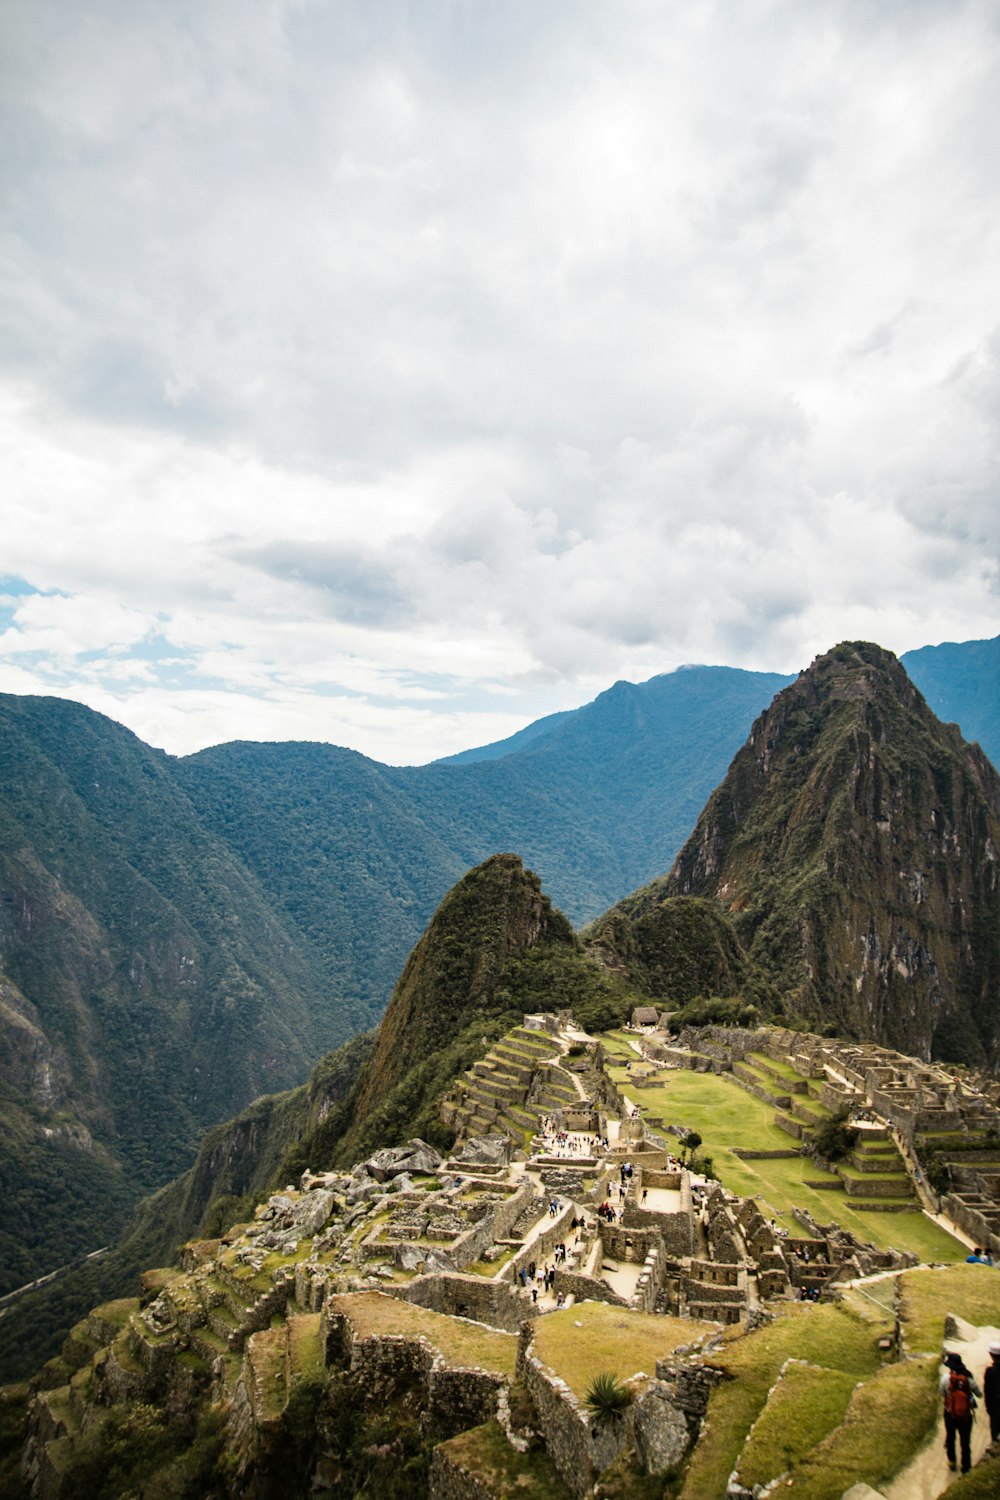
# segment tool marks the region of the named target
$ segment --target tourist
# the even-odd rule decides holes
[[[1000,1342],[993,1342],[988,1346],[991,1362],[984,1372],[983,1386],[985,1406],[989,1417],[991,1442],[996,1442],[1000,1436]]]
[[[956,1470],[956,1435],[959,1442],[962,1473],[967,1473],[972,1465],[970,1445],[975,1399],[982,1396],[982,1392],[958,1353],[947,1353],[944,1358],[944,1368],[940,1378],[939,1389],[943,1398],[945,1429],[945,1450],[950,1470]]]

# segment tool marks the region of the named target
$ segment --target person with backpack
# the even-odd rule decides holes
[[[982,1398],[982,1392],[958,1353],[945,1353],[944,1366],[940,1379],[940,1390],[943,1397],[945,1429],[945,1449],[950,1470],[956,1470],[956,1436],[959,1440],[962,1473],[967,1473],[971,1466],[971,1434],[976,1398]]]
[[[990,1423],[991,1441],[995,1442],[1000,1436],[1000,1342],[993,1342],[988,1346],[991,1362],[985,1371],[983,1380],[984,1400]]]

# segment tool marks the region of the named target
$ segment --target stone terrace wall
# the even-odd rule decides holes
[[[556,1376],[529,1350],[523,1357],[519,1370],[544,1437],[549,1456],[571,1493],[580,1500],[589,1493],[596,1477],[614,1461],[630,1440],[631,1425],[626,1419],[592,1425],[585,1415],[577,1398],[564,1381]]]
[[[428,1500],[496,1500],[496,1491],[492,1486],[480,1480],[460,1466],[452,1454],[440,1445],[433,1449],[429,1481]]]
[[[505,1380],[501,1374],[480,1369],[456,1367],[448,1364],[439,1352],[422,1336],[394,1335],[359,1336],[351,1325],[348,1315],[325,1306],[321,1317],[327,1361],[348,1369],[361,1383],[370,1402],[389,1401],[397,1391],[416,1392],[421,1409],[436,1431],[448,1437],[495,1417]]]
[[[416,1277],[406,1285],[395,1288],[387,1286],[386,1291],[402,1299],[440,1313],[467,1318],[507,1332],[518,1333],[525,1319],[537,1316],[539,1309],[519,1294],[511,1283],[457,1274],[429,1274]]]

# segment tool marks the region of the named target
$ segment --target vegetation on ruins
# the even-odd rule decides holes
[[[847,1156],[858,1140],[859,1134],[858,1130],[848,1125],[850,1111],[845,1108],[826,1119],[820,1120],[812,1134],[812,1146],[818,1156],[832,1162],[838,1161]]]
[[[634,1397],[633,1392],[610,1371],[601,1371],[594,1378],[588,1387],[583,1403],[596,1421],[613,1421],[621,1418],[632,1404]]]

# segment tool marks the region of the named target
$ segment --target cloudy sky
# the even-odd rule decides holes
[[[543,713],[583,703],[621,676],[637,681],[693,660],[792,671],[841,638],[870,637],[897,651],[1000,632],[998,424],[1000,420],[1000,7],[988,0],[176,0],[6,0],[2,16],[4,235],[0,396],[0,691],[73,696],[176,753],[232,738],[323,738],[392,762],[417,762],[505,735]]]

